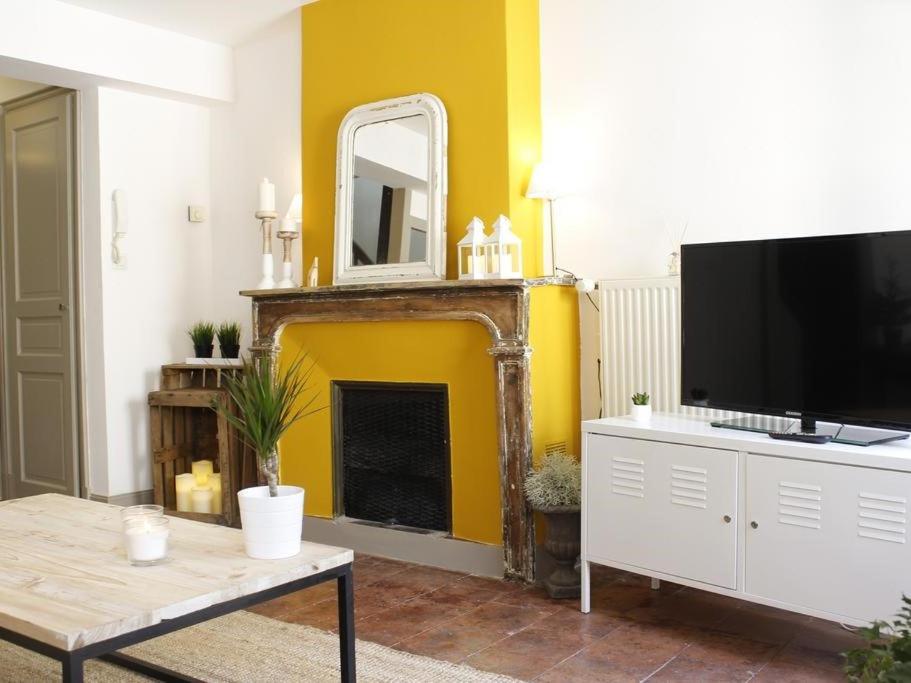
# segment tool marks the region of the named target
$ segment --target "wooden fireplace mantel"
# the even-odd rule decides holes
[[[543,286],[573,286],[573,280],[565,278],[542,278],[528,280],[430,281],[399,283],[242,291],[241,295],[251,297],[253,307],[254,355],[270,355],[278,353],[280,332],[289,324],[316,322],[369,322],[425,320],[472,320],[484,325],[493,340],[489,352],[495,359],[498,417],[500,486],[503,511],[504,576],[531,581],[534,577],[534,537],[533,518],[524,496],[523,482],[531,463],[531,402],[529,368],[529,304],[531,288]]]

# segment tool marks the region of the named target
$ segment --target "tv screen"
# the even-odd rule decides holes
[[[799,415],[831,422],[903,428],[911,427],[911,231],[903,231],[804,238],[684,245],[681,252],[682,304],[682,403],[688,405],[774,415]]]

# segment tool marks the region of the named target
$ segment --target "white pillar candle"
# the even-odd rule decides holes
[[[191,511],[192,507],[191,492],[196,483],[195,475],[191,473],[177,474],[175,478],[176,498],[176,510],[186,512]]]
[[[258,210],[262,212],[275,212],[275,188],[274,184],[270,183],[268,179],[264,177],[259,186],[259,206]]]
[[[146,516],[127,520],[124,524],[124,542],[128,559],[133,564],[146,564],[159,561],[167,557],[169,531],[167,518]]]
[[[191,494],[192,504],[192,512],[197,513],[213,513],[212,505],[213,492],[211,487],[207,485],[203,487],[198,486],[193,489]]]
[[[212,512],[216,514],[221,514],[223,509],[222,506],[222,488],[221,473],[213,473],[209,478],[209,482],[208,482],[212,489]]]
[[[213,472],[213,462],[210,460],[200,460],[192,462],[192,473],[195,477],[197,486],[204,486],[207,484],[208,478]]]

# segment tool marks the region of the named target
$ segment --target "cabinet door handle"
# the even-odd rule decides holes
[[[750,524],[751,528],[756,529],[759,527],[758,522],[754,521],[753,520]]]
[[[733,518],[729,515],[724,515],[723,517],[723,521],[726,523],[731,523],[732,519]]]

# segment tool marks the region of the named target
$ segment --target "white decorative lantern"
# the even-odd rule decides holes
[[[458,263],[459,279],[482,279],[486,277],[484,241],[485,243],[484,223],[477,217],[473,217],[467,227],[467,234],[457,243],[458,255]]]
[[[523,277],[522,260],[522,247],[520,238],[511,231],[511,222],[506,216],[500,215],[494,223],[492,233],[484,242],[487,278],[494,279],[519,279]]]

